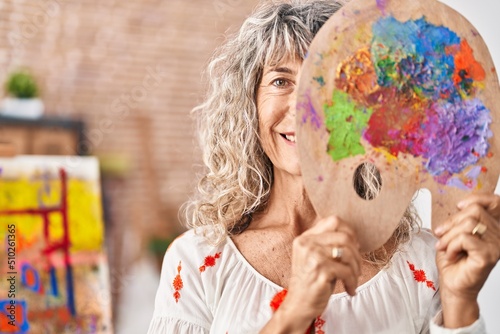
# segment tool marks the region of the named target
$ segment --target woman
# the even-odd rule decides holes
[[[334,1],[317,1],[304,4],[265,4],[246,20],[237,35],[220,48],[208,68],[210,87],[206,101],[196,109],[207,171],[199,183],[199,195],[187,205],[187,225],[193,228],[175,241],[166,253],[150,333],[427,333],[484,333],[484,324],[479,315],[477,296],[488,275],[500,257],[500,197],[492,195],[472,195],[459,204],[460,211],[435,231],[439,244],[429,231],[416,229],[415,217],[409,208],[396,231],[384,247],[370,254],[360,254],[355,233],[348,224],[337,217],[318,218],[304,190],[295,143],[295,96],[302,60],[312,39],[322,25],[341,5]],[[367,198],[377,192],[377,175],[366,167],[357,179]]]

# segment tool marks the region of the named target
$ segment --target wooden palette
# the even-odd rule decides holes
[[[298,145],[304,182],[314,207],[321,216],[336,215],[354,225],[364,251],[376,249],[388,240],[398,224],[417,189],[428,188],[432,195],[432,226],[436,226],[456,211],[456,203],[470,192],[493,192],[500,174],[500,100],[500,89],[495,69],[486,45],[474,27],[456,11],[435,0],[353,0],[332,17],[324,26],[312,42],[307,59],[303,63],[298,92],[296,117]],[[374,164],[380,172],[382,180],[381,192],[372,200],[361,199],[353,187],[353,175],[359,165],[367,162]]]

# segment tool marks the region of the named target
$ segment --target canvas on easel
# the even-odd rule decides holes
[[[102,213],[98,160],[90,157],[58,157],[20,156],[11,158],[0,158],[0,239],[2,243],[0,250],[0,270],[2,279],[0,283],[0,333],[112,333],[111,316],[111,300],[107,259],[104,248],[104,225]]]

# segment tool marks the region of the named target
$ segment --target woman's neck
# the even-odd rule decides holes
[[[256,224],[252,227],[257,228],[278,227],[284,227],[289,229],[296,235],[300,234],[311,227],[315,223],[317,216],[314,210],[304,187],[301,175],[293,175],[283,172],[275,170],[273,184],[267,206],[264,212],[256,217]]]

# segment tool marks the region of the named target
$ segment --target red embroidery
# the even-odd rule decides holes
[[[277,310],[283,301],[287,294],[287,290],[285,289],[283,289],[283,290],[277,293],[273,298],[270,303],[270,306],[274,313]]]
[[[274,312],[278,309],[284,300],[287,294],[287,290],[283,288],[283,290],[277,293],[272,299],[270,303],[270,306],[273,311]],[[325,322],[319,315],[315,320],[313,324],[306,330],[305,334],[306,334],[310,333],[313,327],[315,328],[315,333],[318,334],[325,334],[325,333],[322,328],[324,326]]]
[[[174,294],[173,295],[177,303],[181,296],[179,291],[183,288],[183,281],[181,277],[180,272],[182,268],[181,265],[181,261],[179,261],[179,265],[177,267],[177,271],[178,273],[174,279],[172,284],[175,290]]]
[[[315,329],[315,333],[318,334],[325,334],[325,333],[322,328],[323,328],[324,324],[325,324],[325,320],[318,316],[315,321],[314,323]]]
[[[424,283],[426,283],[426,286],[436,291],[433,281],[429,280],[428,281],[424,270],[418,269],[420,270],[416,270],[414,265],[408,261],[407,262],[411,271],[413,272],[414,278],[417,282]]]
[[[210,256],[205,257],[203,265],[199,267],[199,271],[203,273],[206,269],[206,267],[213,267],[216,263],[216,259],[220,258],[221,251],[220,253],[217,253],[213,256],[208,255]]]

